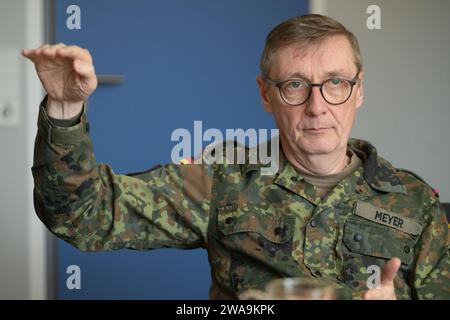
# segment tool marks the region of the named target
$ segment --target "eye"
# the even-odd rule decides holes
[[[291,80],[288,84],[288,86],[294,89],[296,89],[304,87],[305,85],[302,81],[296,80],[292,81]]]
[[[331,84],[335,86],[336,86],[342,83],[342,80],[338,78],[333,78],[329,80],[330,84]]]

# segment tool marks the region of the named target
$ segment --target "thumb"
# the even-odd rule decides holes
[[[93,65],[90,63],[80,60],[74,60],[73,65],[74,68],[77,73],[83,77],[88,77],[92,75],[94,71]]]
[[[385,265],[381,273],[381,285],[387,285],[392,284],[393,281],[399,269],[401,264],[401,260],[399,258],[393,257],[395,258],[390,259]]]

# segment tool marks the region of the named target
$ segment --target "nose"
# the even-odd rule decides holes
[[[313,87],[311,93],[311,95],[307,101],[305,111],[308,115],[313,116],[318,116],[322,114],[324,114],[328,111],[328,107],[327,103],[322,96],[320,91],[320,87]]]

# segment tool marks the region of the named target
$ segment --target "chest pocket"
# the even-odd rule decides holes
[[[224,261],[230,257],[229,272],[233,289],[237,292],[241,292],[250,288],[263,288],[265,284],[276,278],[295,275],[298,271],[298,265],[292,255],[295,216],[282,213],[275,213],[270,209],[261,208],[255,205],[241,204],[239,207],[235,205],[229,205],[217,209],[218,228],[217,239],[228,253],[220,264],[225,265]]]
[[[385,259],[387,260],[396,257],[400,258],[402,264],[408,266],[412,263],[414,256],[414,247],[418,237],[389,227],[381,225],[371,221],[359,217],[351,216],[346,222],[344,227],[343,242],[348,255],[352,256],[356,256],[360,255],[370,257]]]
[[[228,205],[227,211],[222,211],[218,208],[218,226],[221,233],[225,236],[238,235],[236,236],[247,234],[256,240],[261,239],[260,237],[275,244],[281,244],[286,242],[292,240],[293,236],[295,217],[291,215],[274,214],[265,209],[247,204],[240,207],[233,205]]]

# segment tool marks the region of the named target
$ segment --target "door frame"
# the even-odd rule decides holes
[[[27,188],[26,193],[28,225],[28,282],[29,286],[28,293],[28,298],[34,300],[55,299],[56,295],[57,266],[56,247],[56,238],[48,232],[36,215],[34,208],[33,195],[33,188],[34,184],[33,177],[30,169],[27,178]],[[25,0],[26,13],[26,35],[25,48],[35,48],[40,46],[44,43],[52,43],[54,23],[54,0]],[[37,130],[36,121],[38,117],[38,110],[37,105],[45,93],[38,78],[33,63],[25,63],[23,72],[25,83],[24,105],[27,135],[27,157],[28,169],[33,165],[34,143]]]

